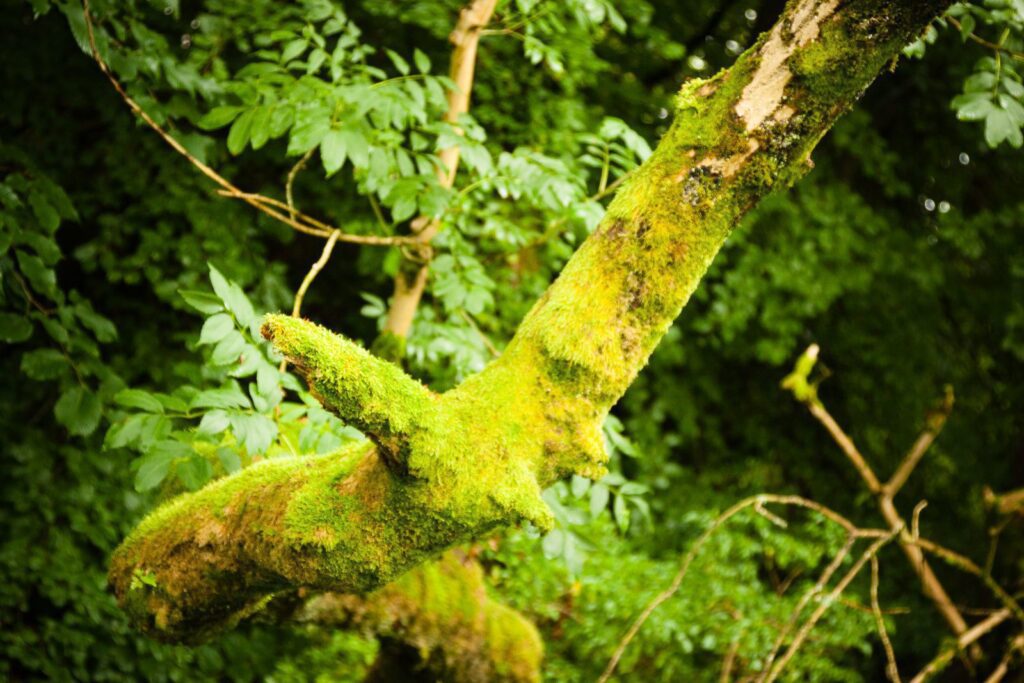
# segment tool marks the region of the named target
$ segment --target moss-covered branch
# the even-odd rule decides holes
[[[323,403],[371,435],[376,446],[331,457],[268,461],[168,504],[150,516],[114,555],[111,571],[113,589],[143,628],[169,639],[193,638],[231,623],[258,607],[273,592],[299,585],[342,592],[364,592],[385,584],[409,568],[455,544],[524,519],[545,528],[552,518],[539,492],[567,472],[599,476],[605,459],[599,427],[610,408],[627,388],[690,295],[736,222],[769,191],[792,183],[808,170],[813,146],[881,71],[948,1],[793,0],[775,27],[729,69],[709,80],[689,82],[680,93],[675,122],[652,156],[619,192],[599,229],[587,240],[524,321],[502,357],[449,393],[435,396],[397,369],[322,329],[293,319],[270,317],[266,329],[276,345],[305,373]]]
[[[441,680],[456,683],[481,683],[493,681],[527,682],[540,680],[540,664],[543,648],[535,627],[519,613],[489,598],[480,565],[460,552],[451,550],[438,561],[420,566],[388,585],[364,597],[331,593],[317,595],[305,602],[290,618],[324,626],[356,629],[383,641],[381,655],[375,668],[379,680],[409,680],[414,668],[421,676],[415,680]],[[392,671],[397,676],[381,677],[384,671]]]
[[[407,453],[409,437],[430,410],[436,397],[423,385],[410,377],[394,364],[375,357],[361,347],[315,324],[298,318],[281,315],[269,315],[265,320],[262,332],[307,380],[312,393],[327,408],[368,435],[378,446],[382,455],[391,464],[401,467]]]

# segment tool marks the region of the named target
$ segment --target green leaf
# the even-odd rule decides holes
[[[586,494],[591,485],[591,480],[574,474],[571,479],[570,488],[571,492],[574,497],[579,498]]]
[[[431,68],[431,62],[428,56],[417,47],[414,51],[414,61],[418,70],[422,73],[425,74],[429,73]]]
[[[47,380],[54,379],[62,375],[69,367],[67,359],[62,352],[54,349],[39,349],[23,354],[21,361],[21,371],[31,378],[38,380]]]
[[[613,507],[615,520],[621,532],[625,532],[629,528],[630,512],[627,506],[625,497],[621,495],[616,495]]]
[[[235,382],[227,387],[200,392],[191,400],[190,408],[221,408],[225,409],[236,408],[243,408],[248,409],[252,408],[249,398],[243,393]]]
[[[265,452],[277,437],[278,429],[277,424],[267,416],[259,414],[234,414],[229,417],[234,435],[250,454],[260,454]]]
[[[985,117],[985,131],[984,133],[986,142],[990,147],[995,148],[1005,140],[1010,140],[1012,145],[1014,140],[1020,136],[1020,129],[1015,122],[1009,112],[1002,109],[995,108]]]
[[[231,316],[225,313],[219,313],[207,319],[204,323],[202,327],[199,343],[200,345],[209,344],[213,344],[221,340],[235,329],[234,322]]]
[[[589,508],[591,515],[595,517],[605,510],[610,496],[610,490],[603,484],[599,482],[593,485],[590,491]]]
[[[183,290],[179,290],[179,293],[186,302],[195,309],[206,315],[217,313],[224,310],[223,304],[219,297],[213,294],[207,292]]]
[[[230,424],[227,413],[225,411],[217,409],[218,410],[212,410],[204,414],[197,429],[200,434],[212,436],[219,434],[226,430]]]
[[[125,389],[114,395],[114,401],[118,404],[125,407],[135,408],[147,413],[160,414],[164,413],[164,406],[153,394],[139,389]]]
[[[329,175],[338,171],[344,164],[346,157],[346,137],[342,130],[336,129],[330,129],[323,138],[321,145],[321,158],[325,170]]]
[[[56,232],[60,224],[60,215],[56,208],[49,203],[43,195],[37,192],[33,192],[29,195],[28,200],[34,214],[42,227],[50,233]]]
[[[41,294],[55,300],[57,295],[55,271],[46,267],[42,260],[37,256],[29,254],[18,249],[16,253],[19,269],[28,279],[33,288]]]
[[[366,138],[361,131],[351,127],[341,128],[340,133],[344,141],[344,147],[354,167],[363,168],[368,164],[369,156],[369,145]]]
[[[233,450],[226,448],[219,448],[216,453],[220,462],[228,474],[232,474],[240,470],[242,464],[239,455]]]
[[[190,456],[194,453],[191,448],[185,444],[174,440],[165,440],[156,443],[140,460],[135,479],[135,487],[137,491],[142,492],[156,488],[166,477],[170,469],[171,464],[177,459]]]
[[[255,109],[248,109],[237,118],[232,125],[229,131],[227,139],[227,145],[228,149],[233,155],[237,155],[243,151],[250,138],[251,134],[252,124],[256,111]]]
[[[98,426],[102,410],[101,404],[98,397],[87,389],[81,386],[75,386],[64,393],[57,402],[54,408],[54,413],[59,423],[65,426],[71,434],[83,436],[91,434]]]
[[[223,127],[235,120],[246,108],[238,106],[218,106],[205,114],[197,123],[198,127],[204,130],[214,130]]]
[[[410,67],[407,61],[391,49],[385,49],[386,54],[402,76],[408,75],[410,71]]]
[[[95,312],[89,304],[79,303],[74,308],[74,312],[86,328],[92,331],[98,341],[102,343],[108,343],[117,339],[117,330],[113,323],[105,317]]]
[[[255,312],[251,303],[238,285],[225,279],[223,275],[211,264],[209,265],[211,283],[215,292],[229,312],[233,313],[235,318],[242,327],[248,327],[253,321],[255,317]]]
[[[216,344],[211,355],[211,362],[219,366],[233,365],[238,362],[247,346],[245,339],[237,330],[231,329],[227,335]]]
[[[213,472],[211,463],[200,455],[196,454],[177,465],[176,472],[179,479],[186,488],[193,491],[198,489],[204,485],[211,479]]]
[[[25,316],[4,312],[0,312],[0,340],[10,343],[16,343],[24,341],[31,336],[33,329],[31,321]]]
[[[330,129],[330,113],[319,109],[314,110],[300,110],[296,115],[296,122],[291,131],[287,153],[290,155],[302,155],[320,144]]]
[[[103,449],[113,449],[126,447],[136,443],[143,434],[149,416],[141,414],[136,414],[114,424],[108,429],[104,439]]]
[[[291,61],[301,55],[308,48],[308,43],[306,39],[299,38],[291,41],[284,46],[281,56],[281,62],[284,63]]]

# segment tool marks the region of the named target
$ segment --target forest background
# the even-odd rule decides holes
[[[938,415],[946,422],[898,497],[904,517],[923,499],[919,534],[969,557],[1012,597],[1024,590],[1020,516],[1004,495],[1024,487],[1024,167],[1021,156],[1024,3],[993,0],[956,7],[922,36],[823,140],[806,179],[765,201],[736,229],[695,296],[604,427],[613,471],[597,484],[575,476],[544,494],[556,514],[555,530],[514,529],[461,552],[482,571],[489,595],[532,621],[544,642],[543,673],[550,680],[592,680],[601,674],[636,615],[676,576],[681,557],[724,509],[755,493],[795,494],[827,505],[865,527],[886,527],[872,495],[831,436],[781,382],[809,344],[821,346],[814,378],[824,404],[884,480]],[[110,552],[157,502],[265,458],[330,451],[362,437],[320,408],[250,329],[261,312],[292,311],[297,290],[324,252],[325,236],[302,234],[216,186],[137,117],[95,62],[82,4],[34,0],[10,4],[0,17],[0,304],[3,446],[0,570],[0,675],[15,680],[362,680],[382,649],[408,635],[361,625],[288,624],[257,618],[200,646],[162,645],[134,631],[105,586]],[[669,124],[680,84],[726,67],[777,19],[783,2],[503,1],[482,33],[469,113],[446,125],[450,41],[462,5],[450,0],[278,3],[269,1],[93,2],[99,52],[130,98],[194,158],[248,191],[279,198],[281,216],[299,208],[368,241],[339,239],[302,299],[301,314],[370,347],[386,326],[394,277],[405,261],[425,259],[408,245],[371,243],[405,233],[415,216],[440,216],[425,294],[401,354],[408,371],[441,391],[500,354],[519,321],[595,225],[612,190],[645,158]],[[627,680],[718,680],[726,664],[737,681],[761,671],[778,629],[844,542],[842,534],[807,512],[748,510],[714,532],[676,594],[655,610],[625,650],[617,672]],[[827,613],[782,676],[785,680],[882,681],[888,666],[864,571]],[[898,548],[880,551],[879,601],[899,669],[910,676],[928,663],[951,635]],[[939,562],[934,571],[972,624],[1003,607],[981,579]],[[342,137],[290,105],[326,94],[389,116],[385,124],[369,115]],[[978,672],[1021,665],[1020,625],[1010,618],[989,632]],[[451,189],[436,180],[435,152],[459,145],[462,167]],[[953,662],[943,676],[968,681],[965,664]]]

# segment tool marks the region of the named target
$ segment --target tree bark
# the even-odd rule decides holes
[[[166,504],[149,516],[113,555],[110,580],[116,595],[142,629],[168,640],[196,639],[260,608],[274,591],[299,586],[342,592],[368,592],[453,545],[524,520],[546,529],[553,521],[540,490],[567,474],[600,477],[606,460],[600,430],[604,417],[635,377],[696,286],[737,221],[771,190],[792,184],[811,167],[810,155],[817,142],[898,52],[948,4],[948,0],[792,0],[775,26],[729,69],[708,80],[690,81],[680,92],[674,123],[651,157],[618,192],[603,221],[524,320],[503,356],[447,394],[435,395],[396,369],[311,323],[283,316],[268,316],[264,332],[305,375],[325,405],[365,431],[374,443],[329,456],[267,461]]]

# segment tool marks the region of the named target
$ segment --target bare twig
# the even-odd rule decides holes
[[[943,669],[953,658],[958,653],[964,650],[1011,617],[1011,612],[1006,608],[993,614],[961,634],[951,646],[945,648],[916,675],[909,683],[922,683]]]
[[[980,45],[996,52],[1001,52],[1006,54],[1017,60],[1024,61],[1024,53],[1019,53],[1009,49],[1004,46],[985,39],[972,32],[967,34],[967,38]],[[943,17],[958,30],[962,32],[962,24],[956,18],[949,16]]]
[[[314,153],[316,148],[314,147],[307,151],[292,168],[287,175],[285,189],[287,204],[290,211],[291,218],[296,219],[296,213],[293,195],[293,188],[294,182],[298,174],[303,170]]]
[[[885,651],[887,660],[886,673],[891,683],[901,683],[900,677],[893,647],[886,628],[878,597],[879,581],[879,564],[877,556],[871,558],[871,583],[870,594],[872,611],[876,622],[876,626]]]
[[[674,595],[678,590],[686,576],[692,563],[703,546],[714,532],[733,517],[747,508],[769,504],[787,505],[805,508],[816,512],[846,530],[849,536],[857,538],[888,538],[892,532],[873,529],[861,529],[837,512],[816,502],[799,496],[766,494],[762,494],[739,501],[724,512],[701,534],[682,560],[680,568],[669,586],[648,603],[631,625],[619,643],[600,678],[598,683],[606,683],[613,674],[626,649],[655,609]]]
[[[947,385],[940,409],[929,415],[926,426],[885,486],[886,494],[893,497],[898,493],[922,458],[940,433],[953,408],[954,398],[952,387]]]
[[[1011,642],[999,663],[997,666],[985,681],[985,683],[1000,683],[1009,671],[1010,663],[1015,655],[1022,650],[1024,650],[1024,635],[1017,635]]]
[[[849,534],[844,545],[821,574],[816,584],[803,594],[791,613],[786,623],[777,635],[772,648],[763,665],[763,675],[757,680],[762,681],[771,673],[772,666],[790,633],[798,622],[803,611],[812,600],[820,596],[853,547],[857,539],[855,535]]]
[[[320,256],[317,261],[313,264],[300,285],[296,293],[291,314],[294,317],[299,317],[304,297],[313,281],[330,259],[333,249],[340,235],[340,231],[335,231],[327,240]],[[287,359],[281,361],[279,371],[283,372],[287,366]]]
[[[883,485],[853,441],[838,424],[818,397],[816,387],[807,381],[819,354],[818,345],[811,345],[799,359],[794,371],[782,382],[825,428],[857,471],[865,485],[874,496],[882,516],[891,529],[906,529],[907,524],[896,508],[893,499],[894,494],[905,482],[941,429],[952,406],[952,390],[947,388],[942,410],[930,418],[923,434],[918,438],[890,481]],[[927,562],[922,552],[914,543],[917,536],[918,518],[921,508],[917,508],[912,526],[913,534],[902,532],[899,537],[899,544],[913,570],[920,579],[924,593],[929,597],[954,634],[958,636],[967,629],[967,624]],[[971,655],[980,656],[980,651],[974,650]]]
[[[898,536],[902,528],[897,528],[875,541],[861,556],[836,585],[826,598],[820,601],[817,607],[795,636],[793,641],[785,653],[770,671],[765,683],[773,683],[788,663],[795,655],[817,623],[829,608],[856,577],[866,563],[876,556],[880,549]]]

